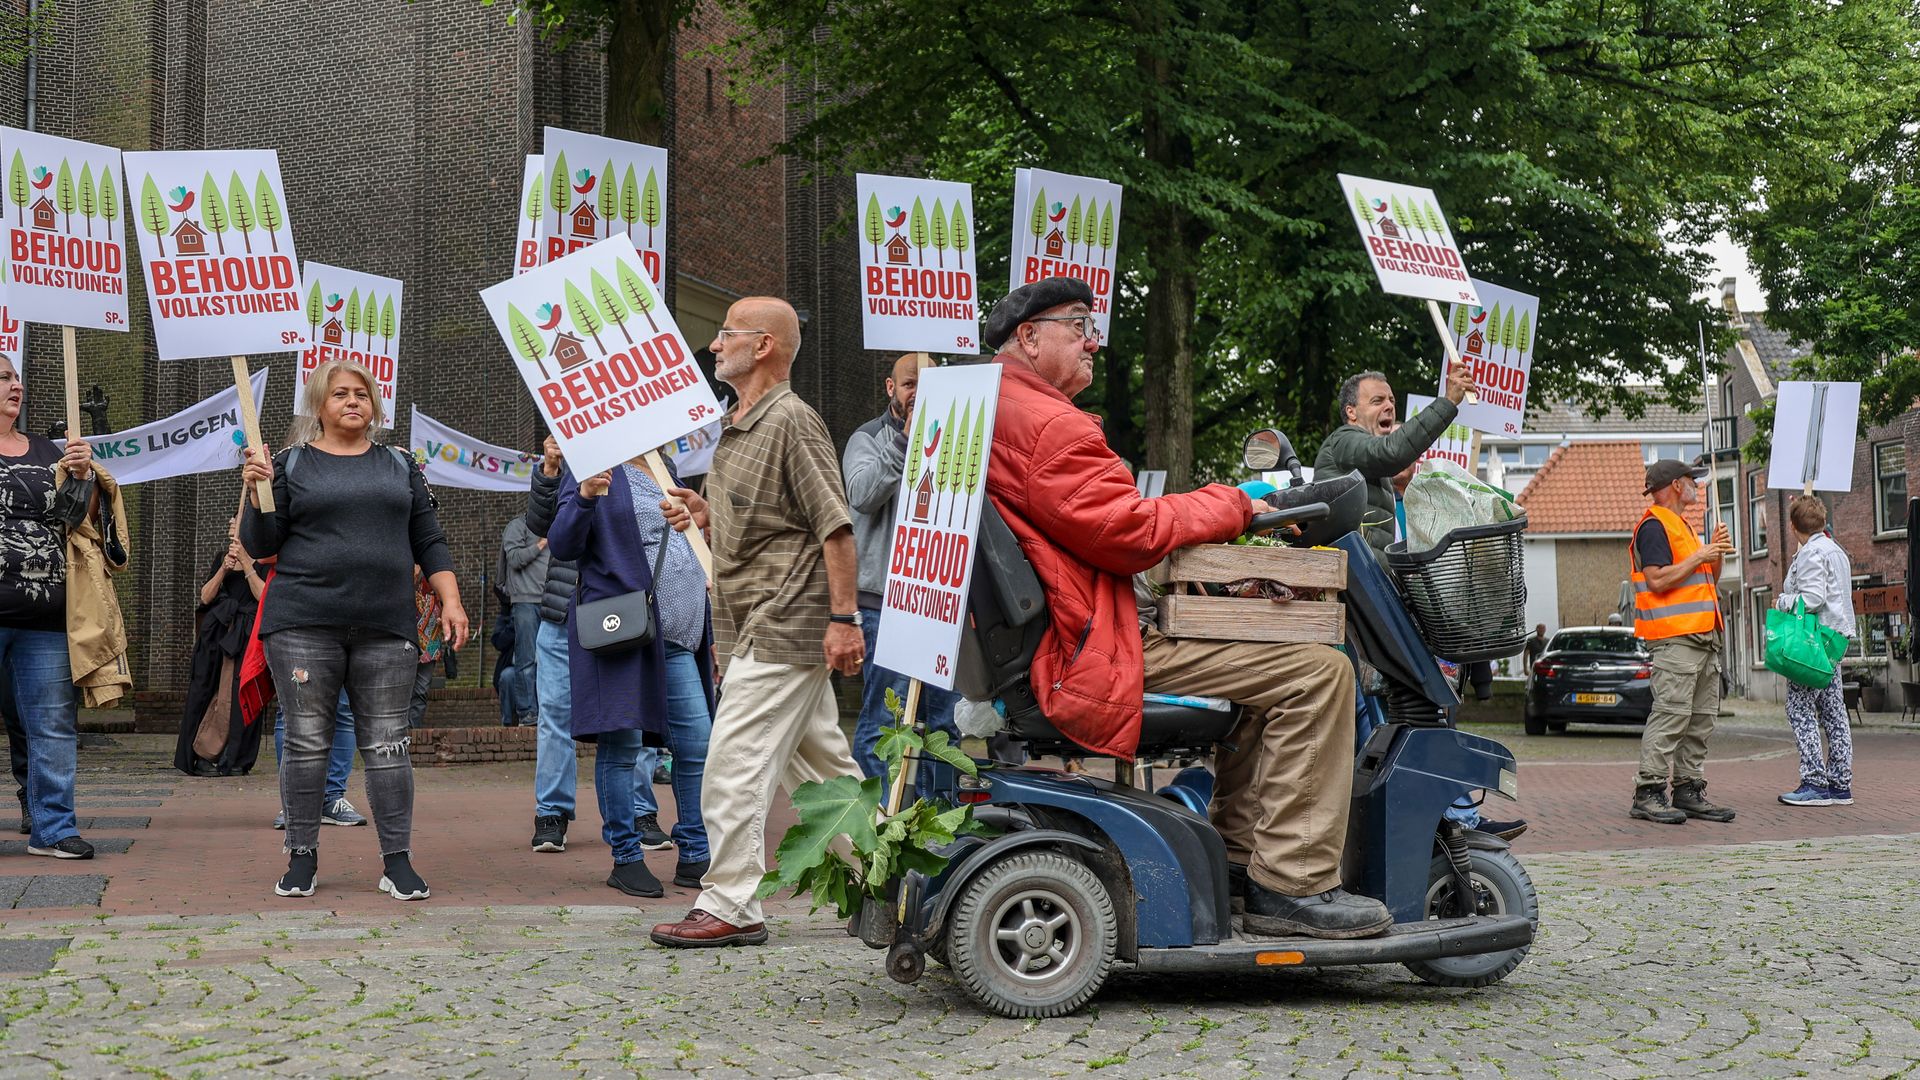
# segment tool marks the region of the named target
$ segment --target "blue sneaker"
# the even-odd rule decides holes
[[[1827,789],[1810,783],[1802,783],[1795,791],[1780,795],[1778,799],[1780,803],[1796,806],[1825,806],[1832,805],[1834,800]]]
[[[1833,787],[1826,790],[1832,805],[1854,805],[1854,800],[1849,787]]]

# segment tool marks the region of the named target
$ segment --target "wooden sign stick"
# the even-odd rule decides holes
[[[63,335],[64,370],[64,389],[67,423],[67,435],[69,439],[83,437],[80,416],[77,368],[77,353],[75,327],[68,325],[62,327]]]
[[[1441,339],[1449,362],[1448,371],[1461,360],[1456,343],[1438,303],[1431,299],[1426,301],[1432,320]],[[1477,402],[1477,394],[1470,390],[1463,400],[1462,404],[1471,404]],[[1444,394],[1444,380],[1441,393]]]
[[[702,532],[696,525],[683,533],[688,539],[698,560],[710,584],[714,578],[713,561],[711,551]],[[649,469],[664,489],[671,476],[656,448],[645,453],[644,459]],[[684,501],[668,495],[669,501],[684,509]]]
[[[248,447],[258,453],[265,452],[254,400],[251,390],[247,356],[234,354],[231,358],[233,372],[243,425]],[[257,500],[260,513],[272,513],[276,511],[271,482],[264,481],[257,483]]]
[[[903,758],[901,769],[890,788],[883,813],[889,817],[899,812],[904,801],[907,788],[917,780],[918,756],[910,748]],[[922,687],[921,680],[910,680],[908,693],[901,720],[902,726],[917,730],[917,716]],[[867,663],[872,664],[872,657],[867,657]]]

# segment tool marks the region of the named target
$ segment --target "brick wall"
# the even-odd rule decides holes
[[[1617,612],[1621,583],[1627,575],[1626,549],[1627,536],[1616,538],[1555,540],[1559,626],[1603,625],[1609,613]]]

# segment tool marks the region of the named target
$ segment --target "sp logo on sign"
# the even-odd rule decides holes
[[[616,613],[610,613],[602,619],[602,629],[607,633],[612,634],[618,631],[622,622],[620,616]]]

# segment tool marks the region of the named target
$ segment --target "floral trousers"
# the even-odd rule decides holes
[[[1802,782],[1822,787],[1850,789],[1852,778],[1852,746],[1849,723],[1840,683],[1837,678],[1828,688],[1816,690],[1790,684],[1786,700],[1786,713],[1798,746]]]

